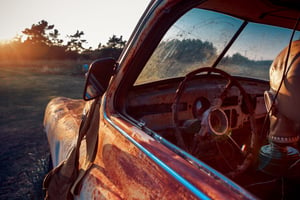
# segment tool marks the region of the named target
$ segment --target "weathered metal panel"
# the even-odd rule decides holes
[[[161,184],[156,184],[158,188],[153,188],[149,187],[150,191],[154,191],[159,188],[165,190],[171,190],[168,198],[175,199],[190,199],[192,194],[191,190],[187,186],[183,186],[180,181],[176,180],[160,166],[157,168],[153,159],[159,159],[168,167],[173,170],[194,186],[201,192],[202,192],[210,198],[215,199],[241,199],[251,197],[251,194],[247,197],[242,197],[242,194],[234,186],[229,190],[231,184],[225,185],[223,180],[219,180],[210,172],[198,169],[176,154],[149,136],[139,129],[122,120],[122,118],[118,118],[112,117],[115,124],[122,129],[139,144],[153,155],[153,158],[149,158],[140,148],[133,147],[130,143],[125,144],[124,148],[131,146],[129,149],[139,156],[141,163],[136,163],[136,168],[143,168],[147,173],[152,173]],[[184,196],[178,196],[178,190],[182,190],[181,193]],[[120,143],[116,139],[116,145],[120,146]],[[121,134],[112,129],[114,134]]]
[[[75,145],[77,140],[78,132],[82,117],[82,113],[85,103],[83,100],[76,100],[62,97],[58,97],[51,100],[48,104],[45,111],[44,120],[44,126],[47,136],[50,147],[53,165],[53,166],[57,166],[60,162],[66,158],[71,148]]]
[[[156,199],[197,199],[189,191],[167,174],[141,151],[133,144],[111,126],[103,120],[101,122],[101,130],[99,133],[99,142],[96,160],[92,169],[86,177],[82,188],[80,197],[81,199],[88,198],[94,198],[99,197],[99,195],[105,199]],[[152,140],[150,136],[145,136],[144,140]],[[141,135],[136,132],[135,134]]]

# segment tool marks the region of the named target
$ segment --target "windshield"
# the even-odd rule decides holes
[[[234,17],[206,10],[196,9],[196,8],[189,11],[176,22],[167,32],[148,61],[142,72],[135,83],[135,85],[177,77],[182,77],[192,70],[202,67],[208,67],[213,65],[219,56],[243,23],[243,21]],[[288,45],[292,32],[292,30],[267,25],[252,23],[248,23],[241,33],[216,67],[221,69],[233,75],[268,80],[269,72],[269,68],[273,60],[283,48]],[[300,39],[300,35],[297,31],[294,39]]]

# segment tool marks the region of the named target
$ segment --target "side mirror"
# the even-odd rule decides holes
[[[87,101],[95,98],[100,96],[104,94],[108,86],[110,79],[114,72],[114,69],[116,65],[116,63],[115,59],[111,58],[105,58],[103,59],[99,59],[91,63],[88,71],[87,74],[84,90],[83,97],[83,99]]]

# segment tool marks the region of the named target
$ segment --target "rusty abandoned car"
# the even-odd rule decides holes
[[[300,198],[300,157],[299,153],[300,113],[300,8],[299,0],[155,0],[150,2],[118,60],[110,58],[102,58],[91,63],[87,75],[83,100],[77,100],[61,97],[51,100],[46,109],[44,123],[50,147],[53,166],[52,175],[58,172],[62,175],[69,176],[59,166],[75,163],[75,172],[68,174],[74,178],[69,182],[68,197],[76,199],[289,199]],[[49,191],[54,187],[64,187],[58,180],[54,185],[48,175],[44,182]],[[70,161],[71,154],[74,159]]]

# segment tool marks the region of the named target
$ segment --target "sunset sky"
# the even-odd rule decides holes
[[[84,31],[85,34],[83,38],[87,40],[86,48],[91,47],[96,48],[100,42],[104,45],[113,34],[118,36],[123,35],[124,40],[127,40],[131,34],[140,17],[150,1],[151,0],[75,0],[0,0],[0,41],[12,39],[15,35],[20,35],[25,28],[30,28],[32,24],[37,24],[40,20],[45,20],[51,25],[55,25],[55,27],[61,34],[61,38],[65,40],[65,36],[68,35],[74,34],[77,30]]]

